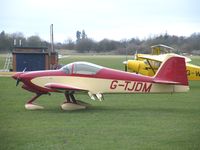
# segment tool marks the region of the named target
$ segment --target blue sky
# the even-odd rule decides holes
[[[76,38],[76,31],[78,30],[82,31],[84,29],[88,37],[98,41],[104,38],[118,40],[134,38],[138,38],[142,39],[151,36],[167,33],[171,35],[188,36],[195,32],[200,32],[200,0],[0,0],[1,5],[0,16],[0,33],[3,29],[6,33],[21,32],[26,36],[38,35],[43,39],[49,41],[49,30],[50,24],[54,24],[54,40],[58,42],[63,42],[70,38],[74,41]]]

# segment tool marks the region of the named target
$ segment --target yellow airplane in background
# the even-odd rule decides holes
[[[135,54],[135,59],[131,60],[128,60],[123,62],[125,66],[125,71],[132,72],[148,76],[154,76],[161,64],[163,62],[167,55],[176,56],[182,57],[185,58],[188,80],[200,80],[200,66],[194,65],[188,62],[191,62],[191,59],[187,57],[183,56],[173,53],[171,52],[174,52],[174,49],[168,46],[159,44],[151,47],[152,49],[152,54]],[[177,69],[179,68],[175,68],[173,69]]]

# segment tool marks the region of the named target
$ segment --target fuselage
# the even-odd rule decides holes
[[[112,69],[106,68],[100,68],[95,70],[95,73],[77,72],[73,71],[73,65],[70,72],[65,69],[46,71],[38,71],[19,73],[14,76],[15,79],[18,79],[24,83],[23,88],[29,91],[36,93],[40,93],[42,94],[52,92],[61,92],[58,90],[53,90],[45,86],[50,83],[59,84],[75,87],[89,91],[94,94],[99,93],[158,93],[163,92],[161,93],[182,92],[188,90],[188,86],[167,84],[159,84],[153,82],[153,77],[151,77],[130,73]]]

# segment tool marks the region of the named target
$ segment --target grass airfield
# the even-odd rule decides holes
[[[25,110],[24,105],[33,95],[33,94],[21,89],[19,85],[16,89],[14,80],[9,77],[0,77],[0,149],[5,150],[37,150],[41,149],[56,150],[69,149],[82,150],[123,149],[130,150],[134,149],[141,150],[145,149],[174,150],[191,150],[200,149],[200,90],[200,81],[196,82],[190,82],[190,90],[188,93],[170,94],[125,94],[110,94],[104,95],[105,100],[103,102],[90,100],[89,96],[85,94],[77,94],[76,98],[92,104],[87,110],[71,111],[64,111],[59,108],[64,99],[64,94],[52,93],[51,96],[45,95],[39,98],[36,102],[40,105],[44,106],[45,110],[29,111]],[[104,66],[122,70],[124,69],[122,63],[125,59],[125,56],[78,56],[74,55],[61,59],[59,63],[63,64],[75,61],[87,61],[99,64]],[[200,65],[200,57],[193,57],[193,63]]]

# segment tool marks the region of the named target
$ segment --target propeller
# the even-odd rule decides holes
[[[128,51],[126,47],[125,51],[126,49],[126,60],[124,61],[123,62],[125,68],[124,69],[127,73],[128,70],[128,66],[127,68],[128,62],[127,64],[128,60],[128,57],[127,59]]]
[[[128,69],[128,61],[126,60],[127,61],[123,61],[123,63],[125,67],[125,70],[127,73]]]
[[[134,56],[134,60],[137,60],[138,58],[137,54],[138,54],[137,50],[136,49]]]
[[[127,73],[128,70],[127,63],[125,66],[125,70]]]
[[[27,68],[25,67],[23,71],[23,74],[25,72]]]
[[[20,73],[17,77],[16,86],[18,86],[21,80],[20,77],[21,74]],[[22,73],[24,73],[26,71],[26,67],[25,67]]]
[[[21,80],[19,79],[21,78],[17,78],[16,85],[17,86],[18,86]]]
[[[126,67],[124,69],[127,73],[128,69],[128,61],[127,54],[128,54],[126,49],[126,61],[123,61],[124,66]],[[134,60],[138,60],[138,57],[137,55],[138,53],[136,49],[134,56]]]

